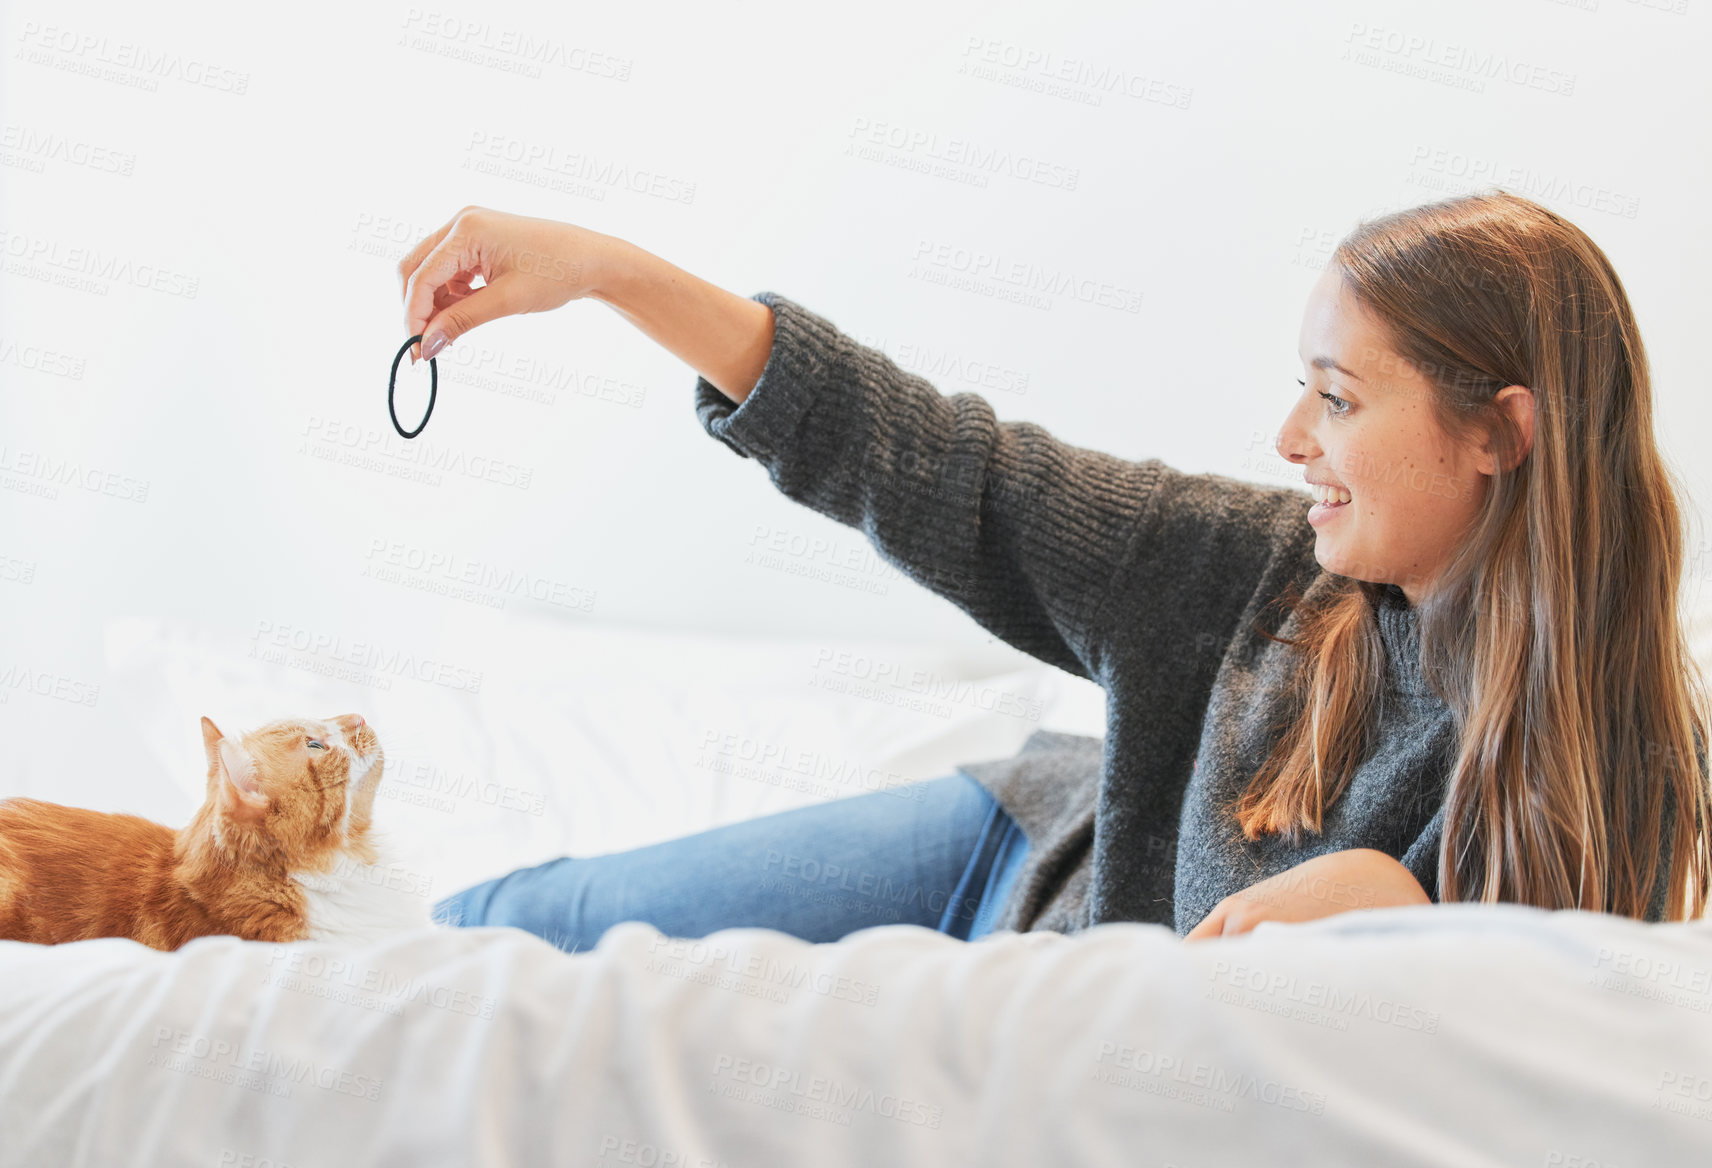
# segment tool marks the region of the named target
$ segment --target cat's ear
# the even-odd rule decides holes
[[[220,765],[217,745],[224,735],[208,716],[201,716],[201,731],[208,768],[207,777],[207,795],[212,796],[216,790],[216,781],[220,776]]]
[[[259,823],[265,816],[271,802],[260,786],[256,761],[242,746],[223,735],[211,720],[204,716],[202,722],[204,740],[209,759],[211,796],[216,799],[219,811],[227,818],[242,822]]]

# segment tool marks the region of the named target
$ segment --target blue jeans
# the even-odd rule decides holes
[[[583,858],[563,857],[473,886],[438,903],[434,916],[445,923],[464,926],[513,926],[529,931],[570,952],[591,949],[610,925],[633,919],[651,924],[669,937],[699,938],[723,928],[752,926],[774,929],[811,942],[832,942],[864,927],[910,922],[968,941],[991,932],[1029,847],[1026,836],[993,797],[976,781],[958,771],[949,776],[788,810],[625,851]]]

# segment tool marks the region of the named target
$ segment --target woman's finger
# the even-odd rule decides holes
[[[407,300],[409,292],[409,282],[424,260],[448,235],[461,217],[472,208],[466,207],[440,228],[422,239],[398,262],[397,271],[402,296]],[[409,315],[407,311],[407,336],[416,335],[415,331],[409,329]],[[413,347],[413,362],[419,355],[419,345]]]
[[[431,356],[466,332],[480,325],[518,311],[511,295],[515,282],[513,277],[502,276],[494,283],[485,285],[437,310],[423,330],[424,339],[421,343],[424,353]]]
[[[455,216],[446,224],[423,238],[400,260],[396,270],[402,290],[425,256],[445,238],[459,218]]]
[[[1231,936],[1243,934],[1251,931],[1262,917],[1256,917],[1244,912],[1235,911],[1226,913],[1221,923],[1219,936]]]
[[[407,280],[404,293],[407,336],[426,333],[426,327],[436,311],[436,294],[459,275],[479,271],[478,261],[472,253],[476,246],[455,226],[426,255]]]
[[[1222,901],[1184,937],[1184,941],[1200,940],[1219,937],[1223,935],[1225,919],[1228,909],[1227,901]]]

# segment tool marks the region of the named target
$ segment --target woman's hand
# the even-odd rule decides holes
[[[1222,899],[1202,921],[1184,937],[1185,942],[1248,932],[1262,921],[1306,921],[1354,909],[1433,903],[1419,882],[1399,861],[1384,852],[1366,848],[1341,851],[1314,858]]]
[[[412,359],[434,357],[447,344],[478,325],[503,316],[555,309],[574,299],[592,299],[608,305],[735,402],[742,403],[758,381],[769,358],[774,336],[773,313],[766,304],[719,288],[622,239],[566,223],[470,206],[421,242],[398,264],[408,336],[423,335],[423,341],[412,349]],[[478,274],[486,283],[473,289],[471,282]]]
[[[435,356],[445,345],[478,325],[508,315],[550,310],[592,292],[595,276],[619,240],[567,223],[469,206],[443,227],[421,241],[398,265],[405,309],[407,336],[423,335],[423,341],[412,349],[412,360]],[[472,289],[471,282],[478,274],[486,284]]]

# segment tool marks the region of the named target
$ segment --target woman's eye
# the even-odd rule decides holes
[[[1327,415],[1335,417],[1340,417],[1348,413],[1350,404],[1347,400],[1321,391],[1317,395],[1327,402]],[[1298,384],[1305,388],[1305,381],[1298,378]],[[1336,409],[1332,403],[1336,403]]]
[[[310,740],[307,744],[309,748],[325,750],[325,746],[322,742],[315,740]]]

